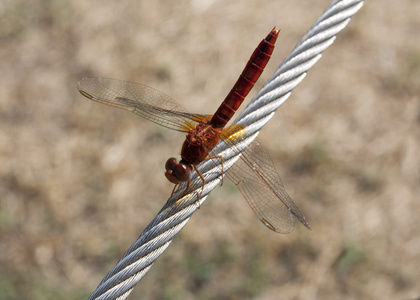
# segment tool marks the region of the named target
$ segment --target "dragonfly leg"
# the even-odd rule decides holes
[[[204,189],[204,184],[205,186],[206,181],[204,177],[201,173],[196,167],[197,166],[193,166],[194,169],[200,177],[203,182],[200,193],[199,192],[198,198],[197,200],[199,205],[198,208],[199,209],[201,205],[200,202],[201,196]]]
[[[179,187],[180,189],[180,184],[175,184],[170,197],[172,197],[177,191],[178,193]]]
[[[187,185],[183,192],[182,191],[181,195],[176,198],[174,202],[175,204],[175,209],[177,206],[177,204],[180,199],[185,196],[190,186],[190,181],[191,183],[190,179],[187,183]],[[175,185],[171,194],[171,198],[175,193],[177,193],[181,187],[182,183],[180,183]]]
[[[219,159],[221,160],[221,164],[222,174],[221,182],[220,186],[224,185],[223,184],[224,178],[223,174],[224,176],[223,163],[224,165],[223,161],[223,157],[219,155],[215,155],[217,156],[210,156],[206,157],[205,161],[206,160],[215,159]]]

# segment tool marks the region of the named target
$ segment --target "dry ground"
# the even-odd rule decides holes
[[[183,135],[163,129],[132,114],[90,102],[77,93],[76,83],[83,76],[104,76],[139,82],[162,90],[193,112],[209,113],[213,112],[235,81],[254,48],[274,25],[282,30],[272,59],[256,88],[260,87],[328,5],[329,0],[311,1],[222,1],[218,0],[164,1],[117,1],[1,0],[0,6],[0,299],[85,299],[154,216],[171,193],[172,186],[163,177],[163,166],[166,159],[179,153]],[[269,231],[257,220],[235,187],[229,184],[215,190],[131,295],[129,299],[414,299],[420,297],[420,1],[368,1],[265,128],[260,136],[273,158],[286,187],[313,227],[312,233],[299,224],[291,235],[279,235]]]

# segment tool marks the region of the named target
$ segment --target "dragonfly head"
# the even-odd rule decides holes
[[[182,161],[179,164],[175,158],[169,158],[166,163],[165,166],[166,171],[165,174],[166,177],[171,183],[178,184],[182,182],[186,182],[190,180],[190,166]]]

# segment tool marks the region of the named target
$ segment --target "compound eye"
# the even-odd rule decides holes
[[[169,159],[168,159],[165,165],[166,172],[165,175],[169,181],[175,184],[177,184],[181,182],[185,182],[189,180],[189,170],[187,166],[187,165],[180,163],[177,162],[175,158],[171,158]]]
[[[172,171],[178,163],[176,159],[172,157],[173,158],[169,158],[166,163],[165,166],[166,171]]]
[[[188,181],[190,179],[189,172],[187,166],[181,163],[174,166],[173,171],[173,172],[175,176],[179,181],[184,182]]]

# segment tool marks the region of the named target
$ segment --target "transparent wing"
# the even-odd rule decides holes
[[[107,105],[130,111],[144,118],[167,128],[184,132],[194,127],[194,122],[204,118],[200,115],[187,113],[184,108],[162,92],[141,84],[106,78],[84,78],[78,82],[78,88],[81,94],[90,99]]]
[[[261,221],[270,229],[279,233],[289,233],[293,231],[294,227],[294,216],[305,226],[309,229],[311,229],[308,223],[303,215],[286,191],[278,173],[267,151],[258,140],[254,140],[251,145],[241,152],[241,157],[229,170],[226,175],[235,183],[254,212]],[[238,137],[232,138],[222,134],[224,142],[228,143],[234,151],[239,151],[235,144],[241,141]]]

